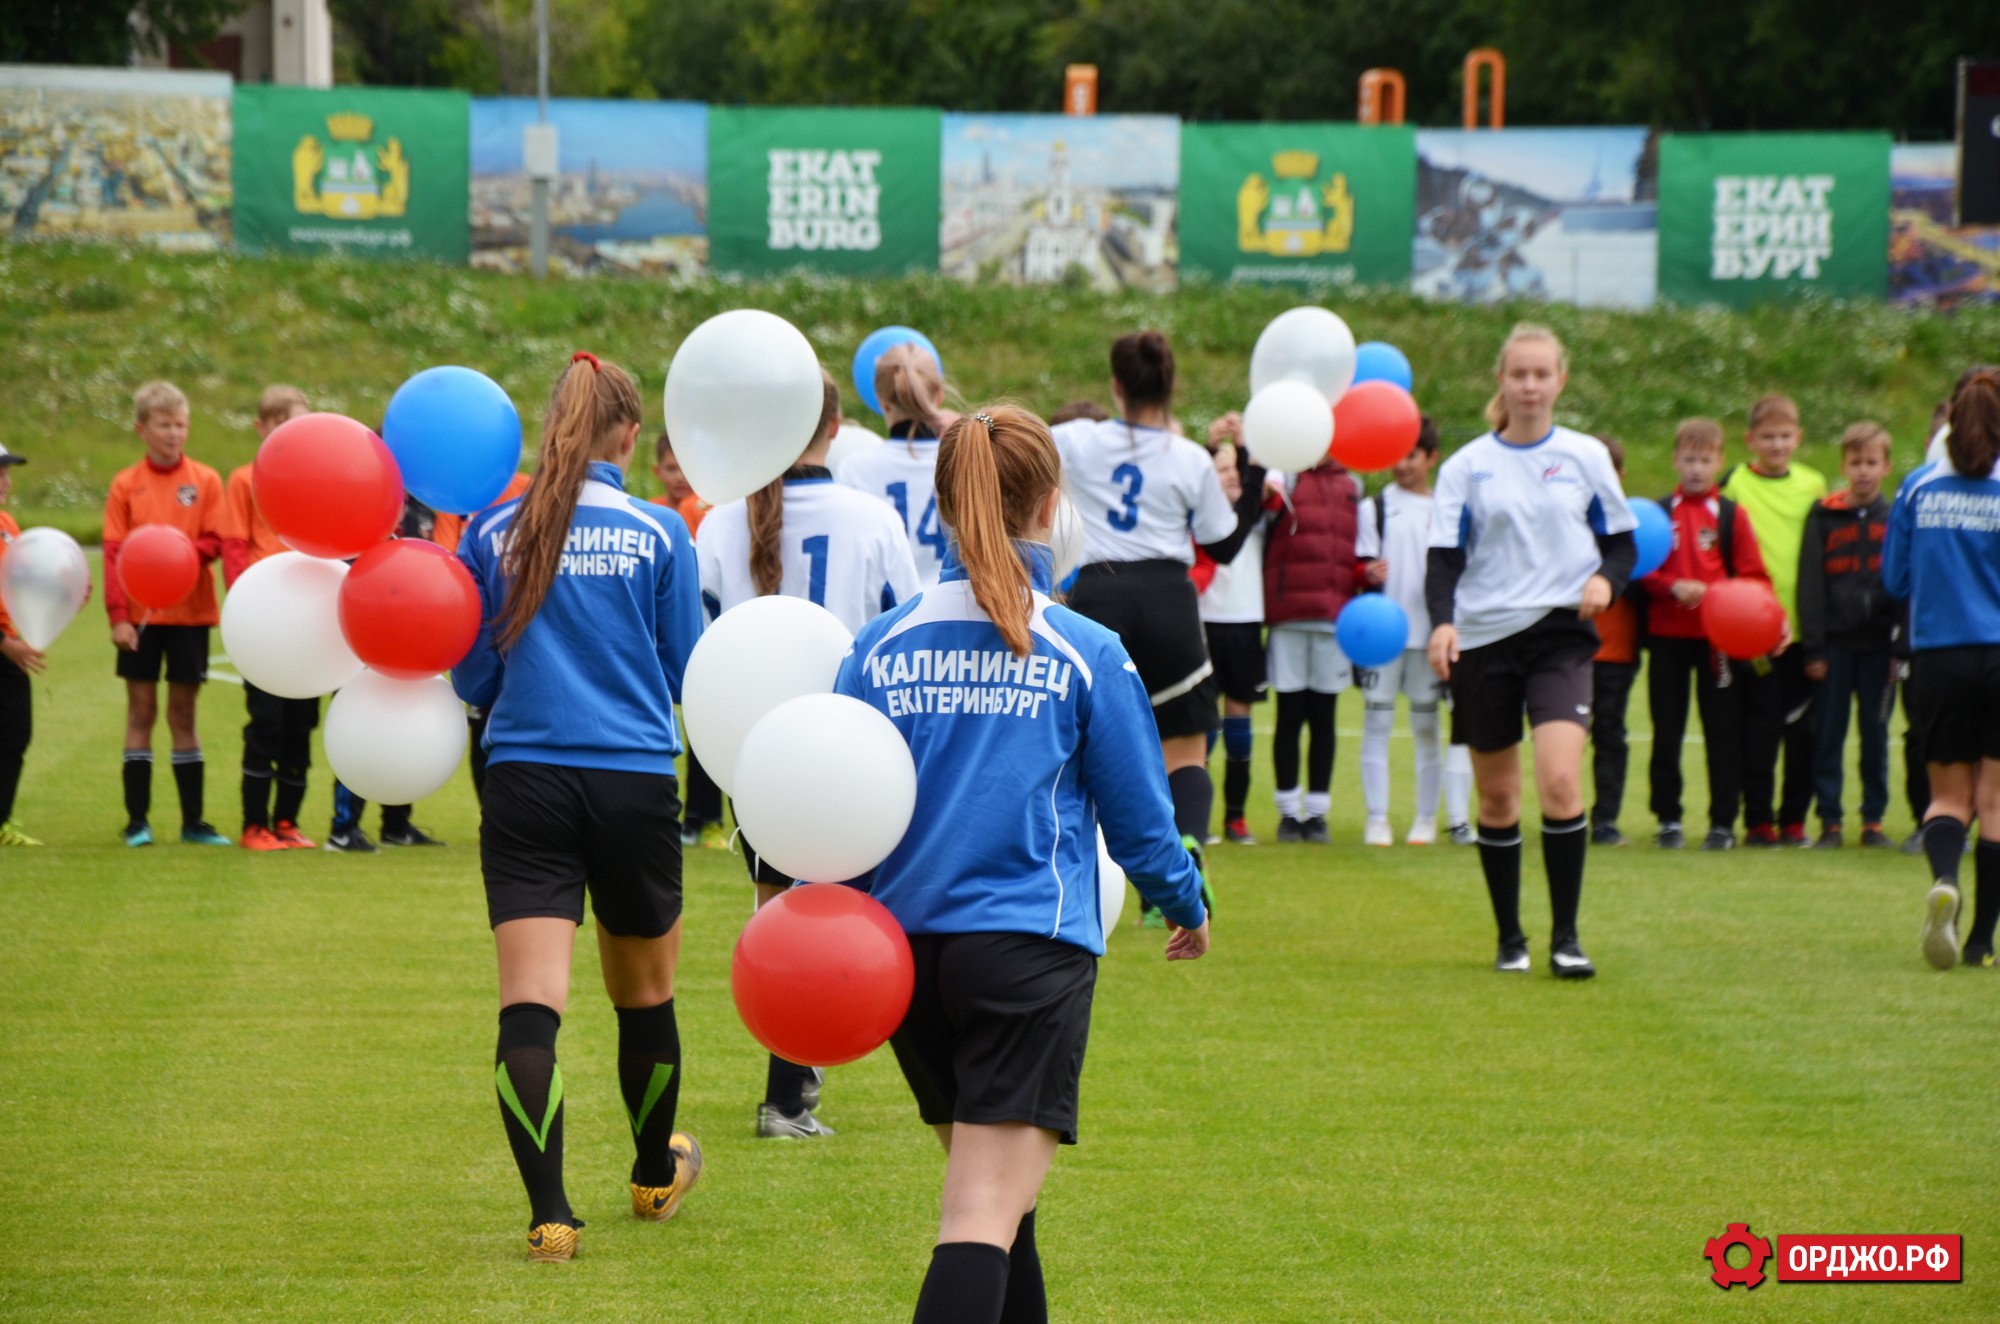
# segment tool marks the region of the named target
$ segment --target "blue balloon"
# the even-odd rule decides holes
[[[1408,359],[1399,349],[1385,342],[1370,341],[1359,345],[1356,350],[1356,367],[1353,380],[1355,384],[1373,380],[1387,381],[1400,387],[1407,392],[1413,392],[1413,371]]]
[[[523,447],[519,413],[503,389],[484,374],[465,367],[443,366],[421,371],[398,388],[387,407],[382,436],[399,464],[406,491],[436,512],[474,514],[496,500],[519,469]]]
[[[1336,621],[1336,636],[1341,651],[1357,666],[1370,669],[1384,666],[1400,656],[1407,646],[1409,631],[1408,617],[1398,603],[1381,593],[1366,593],[1351,599],[1341,611]]]
[[[852,371],[853,383],[863,402],[876,414],[884,414],[875,389],[875,373],[877,362],[886,351],[898,344],[913,343],[924,349],[938,366],[940,375],[943,375],[942,359],[935,346],[920,332],[905,326],[895,325],[878,329],[865,338],[856,351]]]
[[[1637,547],[1637,558],[1632,577],[1636,579],[1651,574],[1664,564],[1672,549],[1673,533],[1671,518],[1658,502],[1645,498],[1632,498],[1628,502],[1637,520],[1634,536]]]

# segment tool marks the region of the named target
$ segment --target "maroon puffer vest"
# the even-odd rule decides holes
[[[1265,621],[1268,626],[1290,621],[1334,621],[1342,607],[1360,590],[1355,549],[1360,494],[1355,479],[1346,469],[1330,462],[1297,475],[1289,508],[1280,508],[1274,517],[1264,552]]]

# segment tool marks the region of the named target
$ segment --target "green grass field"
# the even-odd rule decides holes
[[[1121,928],[1102,967],[1084,1094],[1083,1145],[1059,1156],[1039,1220],[1053,1316],[1065,1320],[1976,1320],[2000,1313],[2000,1216],[1980,1140],[1994,1115],[1995,976],[1931,971],[1918,954],[1922,866],[1893,853],[1666,855],[1642,846],[1593,854],[1582,934],[1604,975],[1587,986],[1493,975],[1491,922],[1472,851],[1361,848],[1354,737],[1339,749],[1333,847],[1214,848],[1221,901],[1209,960],[1167,966],[1158,933]],[[50,846],[0,852],[9,933],[0,960],[0,1192],[15,1250],[0,1261],[0,1319],[87,1321],[260,1319],[838,1321],[907,1318],[929,1254],[942,1161],[886,1052],[830,1074],[823,1114],[841,1135],[821,1144],[758,1142],[751,1133],[764,1062],[729,1005],[727,959],[750,902],[739,860],[692,851],[680,1010],[688,1073],[680,1117],[709,1157],[703,1184],[671,1225],[637,1225],[624,1211],[629,1135],[615,1090],[613,1025],[585,938],[563,1037],[570,1195],[589,1225],[573,1265],[524,1264],[525,1208],[490,1086],[495,1002],[467,773],[418,812],[451,848],[360,857],[118,845],[121,698],[95,603],[52,651],[18,816]],[[1963,1233],[1965,1283],[1714,1288],[1702,1249],[1733,1220],[1760,1232]],[[201,706],[212,819],[233,830],[242,691],[212,682]],[[1527,911],[1540,963],[1548,914],[1531,848]],[[318,766],[306,826],[324,833],[331,783]],[[1272,830],[1262,743],[1252,826]],[[173,823],[173,794],[162,756],[154,823]],[[1628,799],[1627,832],[1644,828],[1642,770]],[[1397,804],[1409,797],[1409,742],[1397,741]]]
[[[845,388],[854,347],[875,327],[900,322],[923,328],[940,347],[952,380],[970,402],[1010,396],[1045,412],[1079,396],[1109,403],[1107,346],[1118,334],[1150,324],[1172,336],[1180,369],[1176,413],[1193,429],[1247,400],[1247,355],[1264,324],[1307,296],[1283,289],[1192,286],[1166,297],[1062,288],[969,287],[934,277],[862,282],[800,277],[771,283],[541,282],[422,262],[165,256],[119,248],[0,244],[7,315],[0,319],[0,441],[35,461],[16,476],[15,514],[26,524],[54,523],[94,541],[110,476],[139,457],[129,407],[134,388],[156,376],[175,380],[192,399],[191,454],[225,473],[255,454],[254,401],[268,382],[293,381],[318,407],[377,424],[393,390],[416,370],[457,362],[485,370],[511,393],[535,442],[549,385],[574,348],[590,348],[636,371],[653,412],[673,349],[702,320],[725,308],[754,305],[782,313],[806,332]],[[1995,358],[2000,310],[1984,306],[1941,315],[1870,304],[1786,303],[1744,313],[1664,307],[1634,314],[1541,305],[1447,308],[1399,291],[1368,290],[1327,296],[1360,337],[1399,344],[1414,362],[1419,402],[1438,419],[1447,450],[1483,430],[1495,354],[1510,324],[1524,317],[1553,324],[1572,349],[1572,376],[1557,421],[1627,443],[1631,491],[1652,496],[1672,489],[1670,445],[1675,422],[1693,414],[1722,418],[1734,445],[1749,402],[1773,390],[1797,395],[1808,438],[1799,460],[1833,474],[1839,466],[1834,443],[1847,423],[1873,417],[1892,430],[1900,473],[1920,459],[1931,409],[1967,364]],[[849,414],[875,421],[848,389]]]

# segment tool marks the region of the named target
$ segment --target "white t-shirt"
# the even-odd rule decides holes
[[[1409,623],[1408,648],[1426,648],[1431,630],[1425,596],[1426,571],[1434,496],[1415,494],[1392,484],[1361,504],[1355,545],[1357,559],[1387,559],[1389,570],[1381,591],[1403,608]],[[1378,534],[1378,503],[1380,503],[1380,529]]]
[[[900,521],[886,504],[837,485],[829,478],[787,480],[780,538],[782,572],[779,594],[807,599],[825,607],[852,632],[922,589]],[[741,500],[713,508],[702,521],[695,544],[703,597],[710,618],[759,595],[750,570],[751,539],[747,503]]]
[[[1193,442],[1158,428],[1133,426],[1119,420],[1095,421],[1079,419],[1056,427],[1053,434],[1061,455],[1065,487],[1084,524],[1084,564],[1169,559],[1193,565],[1195,543],[1218,542],[1235,531],[1237,515],[1222,489],[1209,453]]]
[[[1261,624],[1263,620],[1263,552],[1265,544],[1265,525],[1260,521],[1255,529],[1247,535],[1235,558],[1227,565],[1218,565],[1210,583],[1199,599],[1201,617],[1204,622],[1222,624]]]
[[[935,468],[939,445],[937,437],[906,439],[898,437],[850,456],[834,468],[835,482],[890,504],[902,523],[918,574],[924,587],[937,582],[949,537],[938,515],[935,493]]]
[[[1481,647],[1522,631],[1553,609],[1578,607],[1586,583],[1602,564],[1595,536],[1633,531],[1636,525],[1605,447],[1593,437],[1557,426],[1543,440],[1527,446],[1510,445],[1489,432],[1452,454],[1440,469],[1432,515],[1430,547],[1465,549],[1468,562],[1455,594],[1455,622],[1462,648]]]

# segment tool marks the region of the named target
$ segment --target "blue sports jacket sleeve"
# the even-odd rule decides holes
[[[471,525],[470,521],[458,549],[458,558],[470,573],[478,589],[480,601],[479,631],[469,652],[451,671],[450,678],[459,699],[475,707],[489,708],[499,691],[504,665],[493,644],[493,622],[503,604],[495,599],[494,578],[487,572],[483,540],[471,537]]]
[[[1149,698],[1133,664],[1121,654],[1108,662],[1089,696],[1083,757],[1084,785],[1095,801],[1108,852],[1141,894],[1175,924],[1196,929],[1207,919],[1200,897],[1200,876],[1174,829],[1174,816]]]
[[[1913,531],[1913,514],[1907,496],[1914,488],[1913,479],[1925,470],[1921,468],[1905,480],[1892,504],[1885,533],[1881,572],[1883,586],[1890,596],[1900,601],[1907,601],[1911,595],[1910,537]]]
[[[667,512],[672,548],[666,575],[661,576],[656,592],[656,607],[660,627],[657,636],[658,655],[675,704],[681,702],[683,677],[689,654],[703,631],[705,619],[696,550],[678,513]]]

